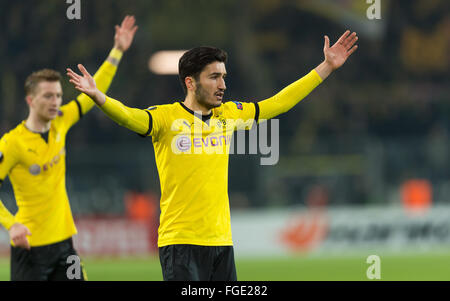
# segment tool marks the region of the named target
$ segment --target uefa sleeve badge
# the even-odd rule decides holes
[[[243,106],[241,102],[235,101],[231,101],[236,104],[238,110],[243,110]]]

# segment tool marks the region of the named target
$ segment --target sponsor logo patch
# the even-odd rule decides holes
[[[191,146],[191,141],[189,137],[187,136],[181,136],[177,138],[176,143],[176,147],[182,152],[186,152],[190,150]]]
[[[30,166],[29,171],[32,175],[37,175],[41,172],[41,168],[38,164],[34,164]]]

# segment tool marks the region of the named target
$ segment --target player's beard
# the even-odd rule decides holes
[[[213,109],[211,108],[219,107],[221,104],[221,102],[216,104],[211,101],[208,101],[208,99],[216,98],[213,96],[215,95],[208,95],[208,93],[199,82],[195,91],[195,97],[198,103],[202,106],[208,109]]]

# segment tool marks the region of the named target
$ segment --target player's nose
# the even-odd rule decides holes
[[[225,81],[222,77],[221,81],[220,79],[219,82],[218,88],[222,90],[226,90],[226,86]]]

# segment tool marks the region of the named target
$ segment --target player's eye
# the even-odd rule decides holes
[[[226,76],[219,74],[221,73],[217,73],[210,76],[212,77],[209,78],[216,79],[217,79],[221,77],[225,77]]]

